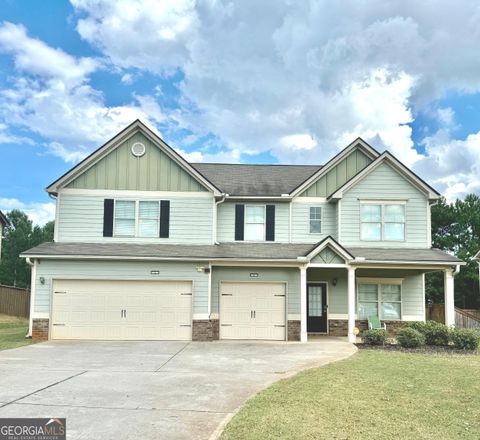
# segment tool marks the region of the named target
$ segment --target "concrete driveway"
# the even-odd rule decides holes
[[[209,439],[232,414],[250,397],[273,382],[304,368],[324,364],[350,356],[356,349],[341,338],[323,338],[310,343],[224,342],[202,343],[162,342],[60,341],[44,343],[0,352],[0,417],[67,417],[67,439]]]

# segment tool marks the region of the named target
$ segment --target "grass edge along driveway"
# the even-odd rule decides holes
[[[349,359],[302,372],[291,378],[279,381],[250,400],[227,425],[220,440],[243,439],[391,439],[480,439],[480,355],[424,354],[362,350]]]
[[[0,314],[0,350],[16,348],[34,343],[36,342],[31,339],[26,339],[25,336],[28,331],[28,319],[24,318]]]

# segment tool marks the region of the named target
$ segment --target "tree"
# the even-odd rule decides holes
[[[17,210],[13,210],[6,215],[10,222],[10,226],[5,229],[4,238],[2,245],[2,257],[0,263],[0,284],[4,284],[21,287],[29,287],[31,282],[30,275],[30,266],[26,263],[25,259],[19,257],[20,253],[33,247],[43,242],[53,240],[53,222],[48,223],[42,227],[38,226],[33,227],[32,222],[24,212]]]
[[[478,264],[472,259],[480,249],[480,197],[474,194],[470,194],[463,200],[457,200],[449,205],[443,198],[432,208],[432,246],[453,254],[468,264],[462,267],[460,272],[455,278],[455,303],[462,308],[478,308],[480,304],[480,299],[478,271]],[[443,302],[444,298],[443,287],[443,273],[435,272],[426,275],[426,297],[436,302]]]

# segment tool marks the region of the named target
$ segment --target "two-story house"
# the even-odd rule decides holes
[[[10,223],[7,217],[0,211],[0,257],[1,259],[2,251],[2,242],[4,230],[6,227],[10,225]]]
[[[190,164],[140,121],[136,121],[46,188],[57,199],[54,243],[45,243],[22,254],[32,266],[31,335],[39,339],[130,339],[187,340],[252,339],[305,341],[311,332],[355,338],[354,328],[365,328],[367,316],[378,315],[392,331],[405,321],[425,320],[425,272],[443,270],[445,279],[446,324],[454,324],[454,276],[462,261],[430,246],[430,208],[440,195],[387,151],[381,154],[359,138],[322,166],[215,164]]]

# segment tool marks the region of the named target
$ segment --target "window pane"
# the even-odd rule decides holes
[[[139,218],[142,219],[158,219],[159,217],[159,202],[153,201],[140,201],[139,204]]]
[[[310,223],[310,233],[321,233],[321,221],[319,220],[311,220]]]
[[[245,224],[245,234],[244,239],[248,241],[262,241],[265,239],[264,234],[264,225],[262,224],[247,224],[249,223]]]
[[[401,315],[401,304],[399,303],[383,303],[382,306],[382,319],[388,320],[389,319],[400,319]]]
[[[323,315],[322,298],[322,288],[319,286],[309,286],[308,297],[308,315],[311,317],[320,317]]]
[[[140,219],[139,222],[139,236],[144,237],[158,237],[159,235],[159,220],[157,219]]]
[[[389,222],[405,223],[405,206],[403,205],[385,205],[384,210],[384,221]]]
[[[384,226],[384,236],[385,240],[393,240],[400,241],[404,240],[405,232],[404,234],[405,228],[405,227],[404,223],[385,223]]]
[[[118,218],[122,218],[135,219],[135,202],[133,201],[115,201],[115,217]]]
[[[310,220],[321,220],[321,207],[310,207]]]
[[[385,284],[381,286],[382,294],[382,301],[386,302],[397,301],[401,301],[401,286],[399,285],[393,284],[395,285],[389,285]]]
[[[264,221],[264,207],[260,206],[247,206],[246,209],[246,222],[249,223],[263,223]]]
[[[358,313],[359,319],[367,319],[372,316],[378,316],[378,304],[374,302],[359,302],[358,307]]]
[[[368,240],[370,241],[381,240],[381,223],[362,223],[361,226],[361,240]]]
[[[135,219],[118,219],[118,217],[115,221],[115,228],[114,235],[119,236],[134,236],[135,234]]]
[[[378,285],[376,284],[359,284],[358,289],[359,301],[377,301],[378,299]]]
[[[364,222],[381,222],[381,205],[365,204],[361,205],[361,221]]]

